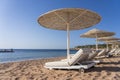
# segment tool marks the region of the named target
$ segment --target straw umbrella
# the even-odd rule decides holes
[[[109,41],[120,40],[120,38],[112,37],[101,37],[97,39],[100,41]]]
[[[102,37],[97,39],[99,40],[97,41],[104,41],[106,44],[107,50],[109,50],[108,43],[109,43],[113,42],[111,43],[116,42],[119,40],[120,40],[120,38],[110,37]]]
[[[42,15],[38,18],[38,23],[42,26],[46,27],[47,28],[58,30],[67,30],[67,59],[70,60],[70,54],[69,56],[70,52],[69,48],[70,46],[70,35],[69,30],[78,30],[90,27],[100,22],[101,18],[98,14],[89,10],[77,8],[63,8],[65,9],[60,9],[51,11]]]
[[[113,40],[111,41],[106,41],[107,43],[111,43],[120,44],[120,41],[118,40]]]
[[[108,41],[104,41],[107,43],[112,44],[112,47],[116,45],[120,45],[120,41],[118,40],[110,40]]]
[[[118,41],[110,42],[116,45],[118,47],[120,45],[120,41],[116,40]]]
[[[87,32],[81,35],[80,37],[84,37],[91,38],[96,38],[96,50],[98,50],[98,39],[99,37],[103,37],[112,36],[116,34],[114,32],[110,32],[102,30],[97,29],[93,29],[91,30],[90,30]]]

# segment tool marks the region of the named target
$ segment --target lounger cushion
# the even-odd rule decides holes
[[[49,62],[45,63],[45,66],[48,67],[66,67],[70,66],[67,61],[56,61],[52,62]]]

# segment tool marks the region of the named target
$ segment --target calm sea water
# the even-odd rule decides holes
[[[63,49],[15,49],[14,52],[8,52],[4,53],[0,52],[0,63],[12,62],[16,61],[31,60],[36,59],[49,58],[53,57],[66,56],[67,51]],[[70,53],[74,54],[75,52],[76,54],[76,50],[71,50]]]

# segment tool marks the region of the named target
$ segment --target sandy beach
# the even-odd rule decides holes
[[[65,57],[60,57],[47,59],[35,60],[22,61],[18,62],[4,63],[0,64],[0,80],[120,80],[120,56],[113,56],[115,57],[101,59],[104,61],[101,64],[95,65],[95,67],[88,70],[86,70],[84,74],[79,73],[77,70],[49,70],[45,68],[44,67],[44,63],[46,62],[58,60],[62,59]]]

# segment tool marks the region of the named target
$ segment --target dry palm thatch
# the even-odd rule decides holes
[[[102,37],[97,39],[99,40],[97,41],[109,41],[120,40],[120,38],[110,37]]]
[[[81,35],[80,37],[85,37],[90,38],[103,37],[112,36],[116,34],[114,32],[110,32],[102,30],[97,29],[93,29],[91,30],[90,30],[87,32]]]
[[[87,28],[92,26],[100,22],[101,18],[98,14],[89,10],[77,8],[64,8],[66,9],[62,9],[54,10],[44,14],[38,18],[38,23],[43,26],[47,28],[55,29],[60,30],[67,30],[67,26],[69,26],[69,30],[77,30]]]

